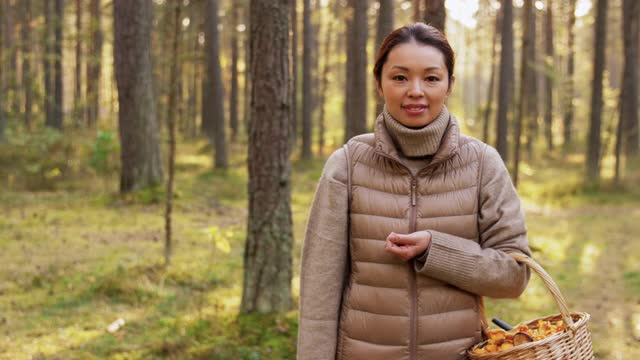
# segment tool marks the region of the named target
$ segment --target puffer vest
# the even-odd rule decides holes
[[[429,164],[415,175],[401,163],[396,149],[380,117],[376,122],[375,134],[360,135],[350,140],[347,145],[350,179],[349,269],[341,308],[337,355],[338,360],[432,360],[462,359],[466,349],[481,340],[480,297],[415,271],[414,261],[405,262],[398,257],[385,251],[385,239],[392,232],[409,233],[421,230],[435,230],[478,242],[478,201],[480,158],[485,145],[479,141],[460,134],[456,119],[452,116],[439,148]]]

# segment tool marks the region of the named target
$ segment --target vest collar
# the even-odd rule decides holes
[[[457,119],[452,115],[450,115],[450,120],[441,141],[438,149],[434,155],[429,165],[434,165],[442,162],[448,159],[457,153],[459,146],[460,131]],[[389,157],[402,164],[401,155],[386,127],[383,114],[380,114],[375,121],[374,136],[375,134],[375,148],[376,152],[384,156]]]

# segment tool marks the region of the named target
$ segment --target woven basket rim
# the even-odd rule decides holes
[[[485,340],[475,345],[466,351],[468,355],[473,355],[473,357],[478,359],[487,358],[493,358],[498,355],[505,356],[522,350],[527,347],[535,346],[546,345],[566,336],[567,334],[572,332],[571,328],[566,328],[564,331],[556,333],[543,339],[523,344],[501,351],[492,353],[478,354],[473,353],[473,350],[486,344],[488,340]],[[578,318],[574,321],[575,331],[587,325],[588,321],[590,318],[590,314],[583,312],[571,312],[570,314],[572,318]],[[544,320],[557,318],[562,320],[562,314],[560,313],[537,318],[523,323],[528,325],[533,323],[537,323],[538,320]]]

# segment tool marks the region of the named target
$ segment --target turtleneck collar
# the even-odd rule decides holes
[[[446,106],[443,106],[441,113],[430,123],[423,127],[418,129],[410,128],[400,123],[390,114],[385,106],[382,113],[384,124],[391,138],[402,154],[409,158],[419,158],[434,155],[439,149],[444,134],[448,127],[450,119],[450,115]]]

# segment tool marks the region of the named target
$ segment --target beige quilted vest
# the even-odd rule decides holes
[[[475,139],[460,135],[456,120],[452,117],[440,147],[430,164],[414,176],[400,161],[396,149],[382,121],[376,121],[376,133],[354,137],[347,146],[350,163],[350,270],[344,292],[340,320],[337,359],[344,360],[463,359],[464,350],[481,340],[481,323],[478,309],[480,299],[475,295],[415,271],[413,261],[405,262],[384,250],[385,239],[391,232],[406,233],[429,229],[446,233],[478,242],[477,216],[478,210],[479,159],[485,145]]]

